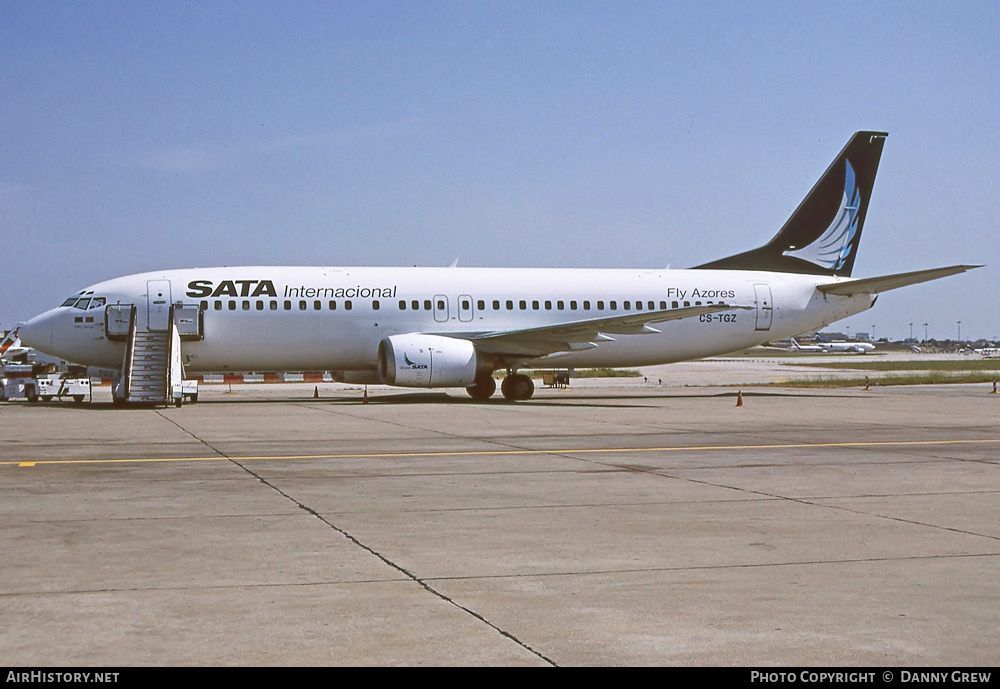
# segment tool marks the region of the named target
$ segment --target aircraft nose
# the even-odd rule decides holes
[[[19,325],[18,333],[23,344],[42,351],[49,351],[52,347],[55,330],[55,323],[56,317],[55,310],[51,310],[34,317],[26,322]]]

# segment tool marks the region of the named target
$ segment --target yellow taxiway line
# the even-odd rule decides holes
[[[221,455],[201,457],[111,458],[0,461],[0,465],[27,467],[46,465],[113,464],[221,461],[265,461],[331,459],[380,459],[426,457],[455,457],[539,455],[607,454],[648,452],[652,453],[781,449],[864,448],[895,447],[905,446],[918,447],[955,445],[994,444],[1000,443],[1000,438],[984,439],[964,439],[913,441],[874,441],[761,444],[611,448],[487,450],[366,453],[290,455],[267,455],[226,457]]]

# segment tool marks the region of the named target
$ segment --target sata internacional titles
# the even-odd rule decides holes
[[[216,283],[211,280],[193,280],[188,283],[186,292],[187,296],[196,298],[215,297],[279,297],[273,280],[223,280]],[[352,298],[395,298],[398,286],[384,287],[317,287],[284,285],[282,297],[351,299]]]

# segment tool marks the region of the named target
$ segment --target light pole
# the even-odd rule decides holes
[[[927,341],[928,337],[927,331],[928,323],[925,322],[923,325],[925,329],[925,336],[924,341]]]
[[[958,332],[958,341],[961,342],[961,320],[957,320]]]
[[[909,338],[912,342],[913,338],[913,323],[912,318],[909,324],[910,328],[910,334]]]
[[[871,341],[874,343],[876,341],[875,332],[875,324],[872,324],[871,337]]]

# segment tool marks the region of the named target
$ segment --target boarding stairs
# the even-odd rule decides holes
[[[170,332],[136,331],[130,341],[131,357],[131,367],[127,375],[126,398],[129,402],[152,404],[164,404],[167,400],[167,391],[170,368]]]
[[[137,321],[136,307],[132,305],[117,305],[118,313],[109,313],[106,323],[113,324],[108,329],[109,339],[125,339],[126,346],[121,375],[114,393],[115,402],[148,405],[175,404],[179,406],[184,397],[197,399],[197,384],[192,388],[183,381],[184,373],[181,355],[181,339],[201,339],[201,320],[197,307],[193,307],[198,317],[192,319],[192,307],[171,304],[166,330],[139,329]],[[123,336],[113,337],[112,332],[127,333]]]

